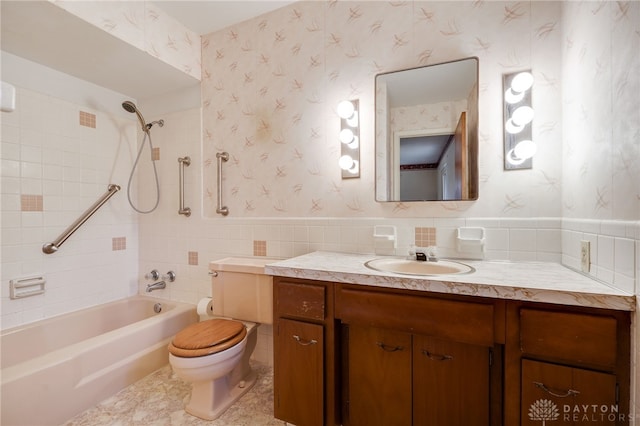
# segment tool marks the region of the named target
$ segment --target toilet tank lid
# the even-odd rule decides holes
[[[227,257],[222,259],[211,261],[208,268],[212,271],[240,272],[258,274],[264,274],[264,269],[265,265],[283,260],[283,259],[264,257]]]

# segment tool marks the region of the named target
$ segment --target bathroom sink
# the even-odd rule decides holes
[[[427,261],[420,261],[401,258],[376,258],[365,263],[366,267],[378,271],[412,275],[439,275],[462,274],[472,273],[476,270],[470,266],[460,262],[449,260]]]

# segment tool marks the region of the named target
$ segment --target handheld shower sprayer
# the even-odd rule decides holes
[[[164,120],[160,120],[154,121],[147,123],[139,110],[133,102],[129,101],[122,102],[123,109],[130,113],[135,113],[140,122],[142,130],[147,133],[154,124],[158,124],[161,128],[164,124]]]
[[[131,197],[131,189],[134,173],[139,161],[146,142],[148,140],[150,153],[153,153],[154,148],[152,143],[150,130],[153,125],[157,124],[162,128],[164,124],[164,120],[161,119],[147,123],[139,110],[133,102],[129,101],[124,101],[122,104],[123,109],[130,113],[135,113],[140,123],[142,130],[144,133],[144,138],[140,146],[136,159],[132,168],[127,187],[127,194],[129,203],[133,209],[139,213],[151,213],[157,208],[160,198],[160,187],[155,162],[151,156],[151,161],[155,178],[156,188],[156,197],[155,204],[150,210],[141,210],[135,206]]]
[[[144,118],[134,103],[130,101],[126,101],[122,103],[123,110],[124,109],[130,113],[135,113],[140,122],[142,130],[145,132],[148,132],[149,128],[147,127],[146,122]]]

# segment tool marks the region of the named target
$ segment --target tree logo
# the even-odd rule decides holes
[[[542,425],[545,426],[546,421],[553,421],[557,420],[560,415],[558,408],[556,404],[549,400],[541,399],[536,401],[530,406],[528,415],[531,420],[536,421],[542,421]]]

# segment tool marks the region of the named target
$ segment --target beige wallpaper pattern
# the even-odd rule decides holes
[[[564,127],[563,150],[563,189],[563,217],[585,217],[601,219],[640,220],[640,1],[628,2],[589,2],[585,3],[571,2],[565,5],[563,60],[563,99]]]
[[[508,184],[503,177],[501,155],[501,73],[530,67],[553,81],[559,80],[559,56],[555,54],[560,38],[558,30],[559,7],[554,3],[449,2],[298,2],[267,15],[203,37],[203,91],[205,215],[215,216],[216,198],[215,153],[224,150],[230,153],[231,161],[224,165],[224,197],[233,215],[258,217],[263,216],[377,216],[560,216],[559,184],[560,174],[560,127],[557,115],[560,87],[542,83],[537,91],[538,103],[549,105],[538,115],[538,122],[546,124],[545,145],[536,161],[536,169],[509,175]],[[482,179],[479,202],[380,204],[374,201],[374,158],[373,81],[376,73],[456,59],[470,56],[480,57],[480,174]],[[334,108],[341,99],[359,97],[361,108],[361,179],[342,180],[337,165],[339,155],[337,135],[339,122]],[[544,26],[553,29],[541,34],[539,28]]]
[[[563,17],[563,2],[497,2],[481,1],[435,2],[412,1],[388,2],[319,1],[298,2],[274,12],[203,37],[203,111],[204,215],[216,217],[216,152],[229,151],[232,160],[223,165],[223,197],[233,217],[561,217],[563,209],[562,191],[573,193],[576,182],[562,173],[563,137],[563,79],[570,78],[561,70],[564,48],[572,39],[566,33],[575,22],[573,17]],[[479,122],[480,148],[480,197],[477,202],[415,203],[375,203],[374,198],[374,77],[376,73],[468,57],[479,56],[480,71]],[[501,74],[531,67],[536,79],[533,98],[535,112],[534,137],[539,146],[533,170],[504,172],[502,164],[502,111]],[[361,179],[341,180],[337,162],[339,155],[337,102],[359,97],[361,109]],[[607,35],[621,22],[613,18],[615,3],[601,4],[602,13],[593,15]],[[638,211],[631,205],[620,205],[620,211],[609,209],[598,217],[627,219]],[[613,74],[589,80],[603,97],[611,89]],[[613,183],[617,178],[611,167],[596,171],[592,179]],[[603,130],[611,127],[607,116],[591,116],[592,124]],[[628,5],[628,21],[638,14],[636,4]],[[576,214],[590,218],[595,212],[575,207]],[[589,71],[576,67],[575,72],[587,76]],[[638,178],[634,166],[628,166],[632,177]],[[594,198],[592,194],[584,194],[588,205]],[[583,49],[590,49],[589,39],[585,39]],[[621,65],[612,58],[611,67]],[[637,121],[629,126],[637,132]],[[588,154],[593,161],[598,154]]]

